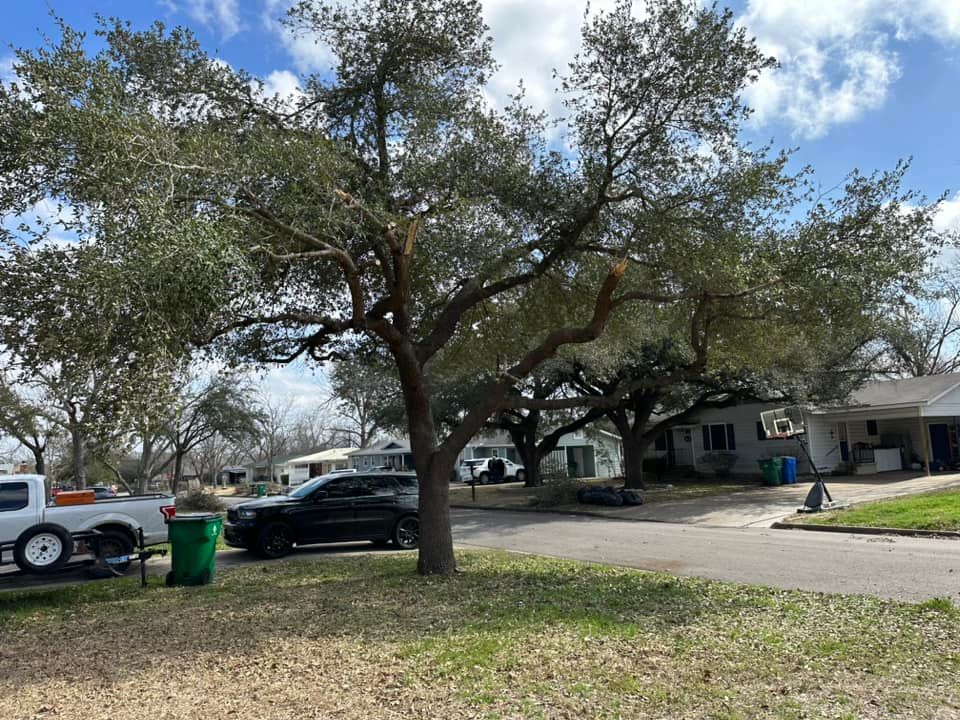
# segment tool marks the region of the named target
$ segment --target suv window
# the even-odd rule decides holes
[[[29,491],[27,482],[7,482],[0,485],[0,512],[20,510],[28,506],[29,499]]]
[[[400,495],[414,495],[418,494],[418,481],[416,477],[404,476],[393,477],[400,489]]]
[[[397,489],[392,478],[384,477],[371,477],[364,480],[366,492],[363,493],[364,496],[388,496],[397,494]]]
[[[357,497],[366,494],[365,489],[361,485],[361,478],[349,477],[351,478],[341,478],[335,479],[323,485],[321,490],[326,498],[348,498]]]

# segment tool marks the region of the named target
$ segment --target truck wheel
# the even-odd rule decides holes
[[[61,526],[50,523],[43,523],[30,528],[20,535],[14,547],[14,559],[18,567],[25,572],[40,574],[52,573],[60,569],[67,563],[73,552],[73,540],[69,532]]]
[[[258,534],[255,549],[256,553],[266,559],[277,559],[285,556],[292,552],[295,539],[294,532],[291,526],[281,520],[266,524]]]
[[[112,564],[107,559],[132,555],[134,549],[130,538],[121,532],[108,532],[102,533],[98,540],[97,561],[90,573],[97,577],[110,577],[126,573],[132,563],[128,560],[122,563]]]

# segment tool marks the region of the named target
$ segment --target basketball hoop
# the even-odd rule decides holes
[[[805,440],[807,429],[802,410],[798,405],[761,412],[761,421],[767,440],[775,440],[796,439],[808,462],[816,479],[804,502],[804,506],[797,511],[802,513],[816,512],[826,509],[831,509],[840,505],[834,502],[810,453]],[[826,496],[827,502],[822,499]]]

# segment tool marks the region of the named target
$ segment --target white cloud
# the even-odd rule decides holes
[[[879,109],[890,99],[891,89],[903,73],[897,45],[927,37],[943,43],[960,43],[960,0],[746,0],[745,9],[739,20],[756,38],[763,51],[780,59],[781,69],[766,74],[746,92],[746,101],[755,108],[754,122],[761,126],[774,121],[785,121],[797,135],[809,138],[823,136],[833,125],[854,121],[865,113]],[[501,67],[486,90],[489,100],[504,105],[522,78],[528,102],[538,109],[559,110],[561,99],[555,92],[554,69],[564,72],[580,44],[580,31],[587,2],[566,0],[485,0],[483,12],[494,42],[494,55]],[[298,72],[329,70],[333,60],[332,50],[308,33],[293,34],[278,22],[294,0],[264,0],[263,22],[280,38]],[[590,5],[591,14],[612,9],[615,0],[594,0]],[[644,4],[636,3],[638,13]]]
[[[960,42],[960,4],[954,0],[812,0],[748,0],[746,11],[739,20],[756,38],[761,49],[779,59],[781,68],[766,75],[746,92],[746,99],[755,110],[754,120],[759,126],[778,119],[787,122],[798,135],[809,138],[822,136],[834,125],[855,120],[865,113],[883,106],[893,85],[901,75],[901,63],[893,44],[928,36],[942,42]]]
[[[934,218],[934,226],[937,231],[942,232],[950,230],[956,231],[960,231],[960,191],[952,198],[944,201],[941,205],[939,211]]]
[[[331,391],[325,369],[298,361],[285,366],[275,367],[263,371],[260,378],[260,387],[269,396],[280,399],[289,398],[295,408],[309,407],[329,397]]]
[[[188,13],[190,17],[211,29],[216,29],[225,40],[241,31],[241,22],[237,0],[191,0],[188,4]],[[176,7],[168,3],[166,7]]]
[[[284,98],[301,94],[300,82],[297,76],[288,70],[272,71],[263,81],[264,85],[263,90],[265,95],[269,97],[277,96]]]
[[[0,57],[0,82],[7,83],[17,79],[13,69],[14,56],[7,56],[5,57]]]
[[[516,92],[519,81],[523,80],[527,101],[536,108],[558,110],[561,98],[555,92],[557,84],[553,76],[554,70],[565,73],[571,60],[581,46],[580,32],[584,17],[585,3],[562,0],[538,0],[520,3],[510,0],[488,0],[484,5],[484,13],[493,41],[493,53],[501,68],[492,79],[489,90],[495,102],[504,103],[509,95]],[[612,9],[615,4],[613,0],[601,0],[590,3],[591,14]]]
[[[331,67],[334,59],[333,53],[327,44],[320,41],[315,34],[307,32],[293,32],[280,22],[293,4],[295,0],[266,0],[262,17],[264,26],[276,35],[290,55],[294,65],[302,73],[327,70]]]

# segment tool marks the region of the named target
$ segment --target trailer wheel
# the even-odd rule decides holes
[[[125,533],[114,531],[107,531],[101,533],[96,546],[98,550],[96,562],[90,571],[93,576],[100,578],[114,577],[125,574],[131,565],[131,561],[113,564],[109,562],[110,558],[126,556],[131,556],[134,551],[134,545]]]
[[[67,562],[73,553],[73,539],[66,529],[56,524],[44,523],[28,529],[17,540],[14,549],[14,559],[18,567],[25,572],[40,574],[48,574],[61,569]]]

